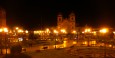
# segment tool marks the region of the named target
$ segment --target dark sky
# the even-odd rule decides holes
[[[46,27],[56,26],[57,16],[58,13],[61,12],[63,13],[64,17],[67,17],[69,13],[73,12],[71,11],[75,12],[76,16],[76,20],[77,26],[83,26],[87,24],[88,25],[94,27],[104,26],[108,26],[115,27],[114,25],[115,25],[114,21],[115,17],[115,6],[114,1],[98,0],[78,0],[74,1],[70,0],[71,1],[67,0],[66,1],[52,0],[48,0],[50,1],[46,0],[47,1],[43,0],[42,1],[38,0],[28,0],[30,1],[26,0],[3,0],[3,1],[1,0],[0,3],[1,6],[6,9],[7,15],[7,25],[10,27],[17,26],[21,26],[25,28],[30,30],[33,29],[37,28]]]

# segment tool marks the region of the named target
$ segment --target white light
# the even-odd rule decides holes
[[[8,29],[6,28],[4,28],[4,32],[8,32]]]
[[[26,33],[28,33],[27,29],[25,32]]]
[[[0,29],[0,32],[4,31],[2,30],[4,29]]]
[[[23,38],[18,38],[19,41],[23,41]]]
[[[18,30],[18,32],[23,32],[23,30]]]
[[[56,30],[54,30],[54,33],[58,33],[58,31]]]
[[[113,33],[115,34],[115,30]]]
[[[82,33],[84,33],[83,31]]]
[[[16,31],[17,30],[20,28],[16,27]]]

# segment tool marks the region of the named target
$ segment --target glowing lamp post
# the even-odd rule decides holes
[[[73,34],[77,34],[76,33],[75,29],[74,31],[72,31]]]
[[[85,31],[86,36],[90,34],[88,33],[91,33],[91,29],[90,28],[86,28]],[[89,36],[88,38],[88,47],[89,45]]]
[[[72,32],[73,35],[72,38],[75,38],[77,33],[74,29]],[[77,36],[77,37],[79,37]],[[77,39],[78,39],[78,38]]]
[[[18,27],[14,28],[17,30],[20,28]]]
[[[100,32],[101,33],[107,33],[108,31],[108,29],[104,28],[105,29],[101,29]]]
[[[28,30],[26,30],[25,32],[27,35],[28,31]]]
[[[62,34],[63,33],[67,33],[65,29],[61,29]]]
[[[23,33],[23,30],[20,29],[19,31],[18,29],[18,33]]]
[[[103,35],[107,33],[108,31],[108,29],[106,28],[104,28],[100,30],[100,33],[104,34]],[[105,42],[104,47],[105,47],[104,52],[104,58],[106,58],[106,44]],[[107,40],[105,39],[104,39],[105,41]]]
[[[68,32],[64,29],[59,30],[61,31],[61,39],[63,42],[64,38],[63,38],[67,33]]]
[[[87,28],[88,29],[85,29],[86,34],[87,32],[91,32],[91,29]]]
[[[56,39],[58,35],[58,31],[56,30],[53,31],[56,36],[55,39],[55,50],[56,48]]]

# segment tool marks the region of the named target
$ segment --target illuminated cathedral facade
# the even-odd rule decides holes
[[[73,12],[69,14],[68,18],[63,18],[63,15],[62,14],[58,14],[57,19],[57,29],[59,30],[64,29],[69,33],[70,33],[75,30],[76,26],[75,14]]]

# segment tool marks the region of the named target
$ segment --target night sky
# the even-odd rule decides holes
[[[70,0],[71,1],[65,0],[67,1],[62,1],[56,0],[58,1],[52,0],[47,1],[49,0],[44,1],[46,0],[39,1],[41,0],[28,0],[30,1],[26,0],[3,0],[3,1],[1,0],[0,2],[0,6],[4,8],[5,10],[6,8],[7,18],[7,24],[9,27],[20,26],[30,30],[37,29],[41,28],[41,27],[45,28],[54,26],[54,27],[58,24],[56,23],[57,21],[57,15],[60,11],[64,16],[64,17],[68,17],[69,14],[73,11],[76,15],[76,20],[77,26],[85,26],[86,24],[90,26],[95,27],[106,26],[115,27],[114,25],[115,25],[114,21],[115,17],[115,6],[114,1],[96,0],[78,0],[74,1]]]

